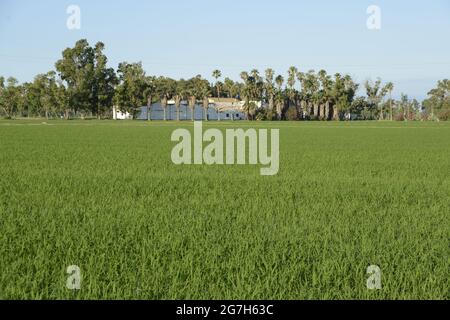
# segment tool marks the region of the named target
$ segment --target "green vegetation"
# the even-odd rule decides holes
[[[13,77],[6,79],[0,76],[0,116],[10,119],[23,117],[70,118],[83,118],[87,117],[112,118],[112,109],[113,105],[122,111],[133,114],[145,104],[151,109],[153,103],[160,103],[164,109],[164,120],[169,100],[173,100],[176,108],[178,121],[181,102],[185,101],[193,109],[197,103],[204,108],[207,121],[208,97],[239,99],[244,102],[243,108],[249,120],[366,120],[450,120],[450,81],[446,79],[439,81],[437,87],[428,93],[428,98],[421,103],[402,93],[399,101],[392,99],[393,83],[384,83],[379,79],[365,82],[363,88],[365,96],[357,96],[360,85],[354,81],[350,75],[337,73],[329,76],[325,70],[303,72],[294,66],[289,68],[286,79],[281,75],[275,75],[275,70],[268,68],[262,77],[257,69],[240,73],[241,81],[234,81],[227,77],[223,82],[219,80],[222,76],[220,69],[211,72],[215,82],[211,83],[200,75],[187,80],[181,79],[177,80],[161,76],[148,76],[140,63],[123,62],[118,65],[117,72],[107,64],[108,60],[104,53],[105,45],[100,41],[92,48],[84,38],[76,42],[74,48],[66,48],[62,53],[62,58],[55,63],[55,71],[37,75],[33,82],[21,84]]]
[[[225,128],[230,126],[280,128],[280,173],[273,177],[260,176],[258,166],[175,166],[170,161],[170,133],[181,125],[192,129],[191,123],[83,121],[1,120],[0,126],[0,298],[69,299],[121,298],[132,299],[333,299],[449,299],[450,277],[450,196],[450,124],[443,122],[276,122],[208,123],[203,126]],[[369,265],[379,265],[382,271],[382,290],[372,291],[366,288],[366,270]],[[65,287],[68,265],[79,265],[82,273],[81,291],[71,291]]]

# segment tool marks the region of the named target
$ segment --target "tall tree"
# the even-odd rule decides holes
[[[450,119],[450,79],[439,80],[436,87],[428,92],[428,97],[423,102],[425,110],[430,116],[431,120],[439,119],[446,120]]]
[[[388,85],[382,86],[381,79],[377,79],[375,82],[367,81],[365,83],[366,92],[369,102],[373,105],[375,110],[379,110],[378,111],[379,120],[384,120],[384,111],[383,107],[381,103],[388,92]]]
[[[14,118],[17,110],[18,110],[20,90],[17,79],[13,77],[8,77],[6,87],[4,83],[4,79],[3,76],[0,80],[0,104],[1,108],[4,112],[7,118]]]
[[[221,78],[222,74],[220,70],[217,69],[213,71],[212,75],[216,80],[216,85],[215,83],[216,87],[217,93],[217,97],[220,101],[220,88],[219,84],[218,79]]]
[[[275,104],[277,119],[278,121],[282,120],[283,115],[283,111],[285,103],[285,99],[283,89],[284,79],[282,75],[278,75],[275,80],[276,86],[277,86],[275,96]]]
[[[136,113],[137,109],[141,107],[146,103],[147,97],[145,96],[147,85],[147,77],[141,63],[131,63],[123,62],[119,64],[117,72],[119,81],[119,84],[116,88],[113,101],[117,107],[119,107],[122,112],[127,112],[133,115]]]
[[[275,104],[274,100],[275,92],[274,79],[275,71],[270,68],[265,70],[265,92],[267,99],[269,110],[274,111],[275,111]]]
[[[94,51],[94,73],[92,99],[92,110],[100,120],[102,113],[112,108],[115,89],[118,81],[114,68],[107,68],[107,58],[103,51],[105,47],[102,42],[98,42],[95,46]]]
[[[389,94],[389,115],[390,121],[393,121],[393,113],[392,96],[392,92],[394,89],[394,84],[392,82],[388,82],[385,87]]]
[[[186,86],[186,82],[184,79],[180,79],[182,80],[177,81],[175,87],[174,98],[176,113],[176,117],[177,121],[180,121],[180,109],[182,100],[186,97],[187,88]]]
[[[297,118],[299,115],[299,111],[297,107],[297,91],[295,90],[295,86],[297,78],[298,70],[295,66],[291,66],[288,71],[287,85],[288,105],[289,108],[293,108],[295,109],[297,113]]]
[[[87,40],[83,39],[78,41],[77,41],[74,47],[65,49],[62,54],[62,59],[58,60],[55,65],[56,69],[59,73],[60,78],[66,83],[68,98],[68,107],[76,113],[78,111],[87,112],[88,110],[92,110],[92,105],[96,103],[94,101],[95,69],[95,51],[89,44]]]
[[[144,96],[147,100],[147,121],[151,121],[152,120],[151,115],[152,111],[153,97],[155,93],[156,89],[155,82],[155,77],[149,76],[145,78],[145,83]]]

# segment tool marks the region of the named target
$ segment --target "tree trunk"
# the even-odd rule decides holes
[[[209,101],[207,97],[204,97],[203,102],[204,116],[204,120],[207,121],[208,121],[208,115]]]
[[[339,121],[340,119],[339,115],[339,111],[337,105],[334,105],[333,108],[333,118],[335,121]]]
[[[274,101],[273,96],[270,96],[269,99],[269,110],[274,111]]]
[[[152,96],[150,96],[152,95],[148,96],[147,103],[147,121],[151,121],[151,117],[152,103]]]
[[[392,100],[390,97],[390,121],[393,121],[393,109],[392,104]]]
[[[178,106],[180,105],[176,106],[177,120],[178,121],[180,121],[180,106]]]
[[[319,115],[319,108],[318,104],[314,104],[314,118],[317,119]]]
[[[325,105],[325,119],[323,120],[329,121],[330,119],[330,105],[328,100]]]

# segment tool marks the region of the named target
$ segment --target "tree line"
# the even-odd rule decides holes
[[[181,104],[184,100],[191,109],[194,118],[194,108],[199,105],[203,108],[205,120],[209,106],[209,98],[234,98],[243,102],[243,109],[249,120],[348,120],[352,119],[369,120],[450,120],[450,81],[446,79],[438,82],[437,87],[428,93],[428,98],[421,102],[402,94],[398,100],[392,98],[393,82],[383,83],[380,79],[365,82],[362,86],[354,81],[350,75],[337,73],[331,76],[324,70],[303,72],[294,67],[290,67],[286,75],[277,75],[273,69],[266,69],[262,75],[257,69],[240,73],[240,81],[234,81],[229,78],[222,79],[221,70],[214,70],[211,75],[215,80],[212,84],[200,75],[186,80],[182,79],[177,80],[161,76],[148,76],[140,63],[121,62],[116,70],[107,66],[108,59],[104,53],[105,46],[101,41],[91,47],[86,39],[76,41],[75,47],[65,49],[62,53],[62,58],[55,63],[55,70],[35,76],[34,81],[21,84],[13,77],[6,79],[0,76],[0,112],[3,117],[12,119],[18,117],[39,117],[54,118],[95,117],[99,119],[112,117],[112,107],[117,106],[121,111],[136,114],[141,106],[147,105],[150,111],[154,103],[160,103],[163,108],[165,120],[169,101],[173,100],[179,121]],[[357,96],[358,89],[363,89],[365,96]],[[263,107],[259,107],[258,102],[262,102]]]

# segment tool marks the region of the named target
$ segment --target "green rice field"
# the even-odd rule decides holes
[[[0,120],[0,299],[352,299],[450,299],[450,123],[404,122],[269,122],[212,122],[202,124],[206,128],[280,128],[280,170],[277,176],[260,176],[260,165],[191,165],[177,166],[171,162],[171,133],[181,126],[193,130],[192,122],[84,121]],[[78,265],[81,271],[81,290],[69,290],[66,286],[69,265]],[[371,265],[380,266],[382,286],[381,290],[369,290],[367,268]]]

